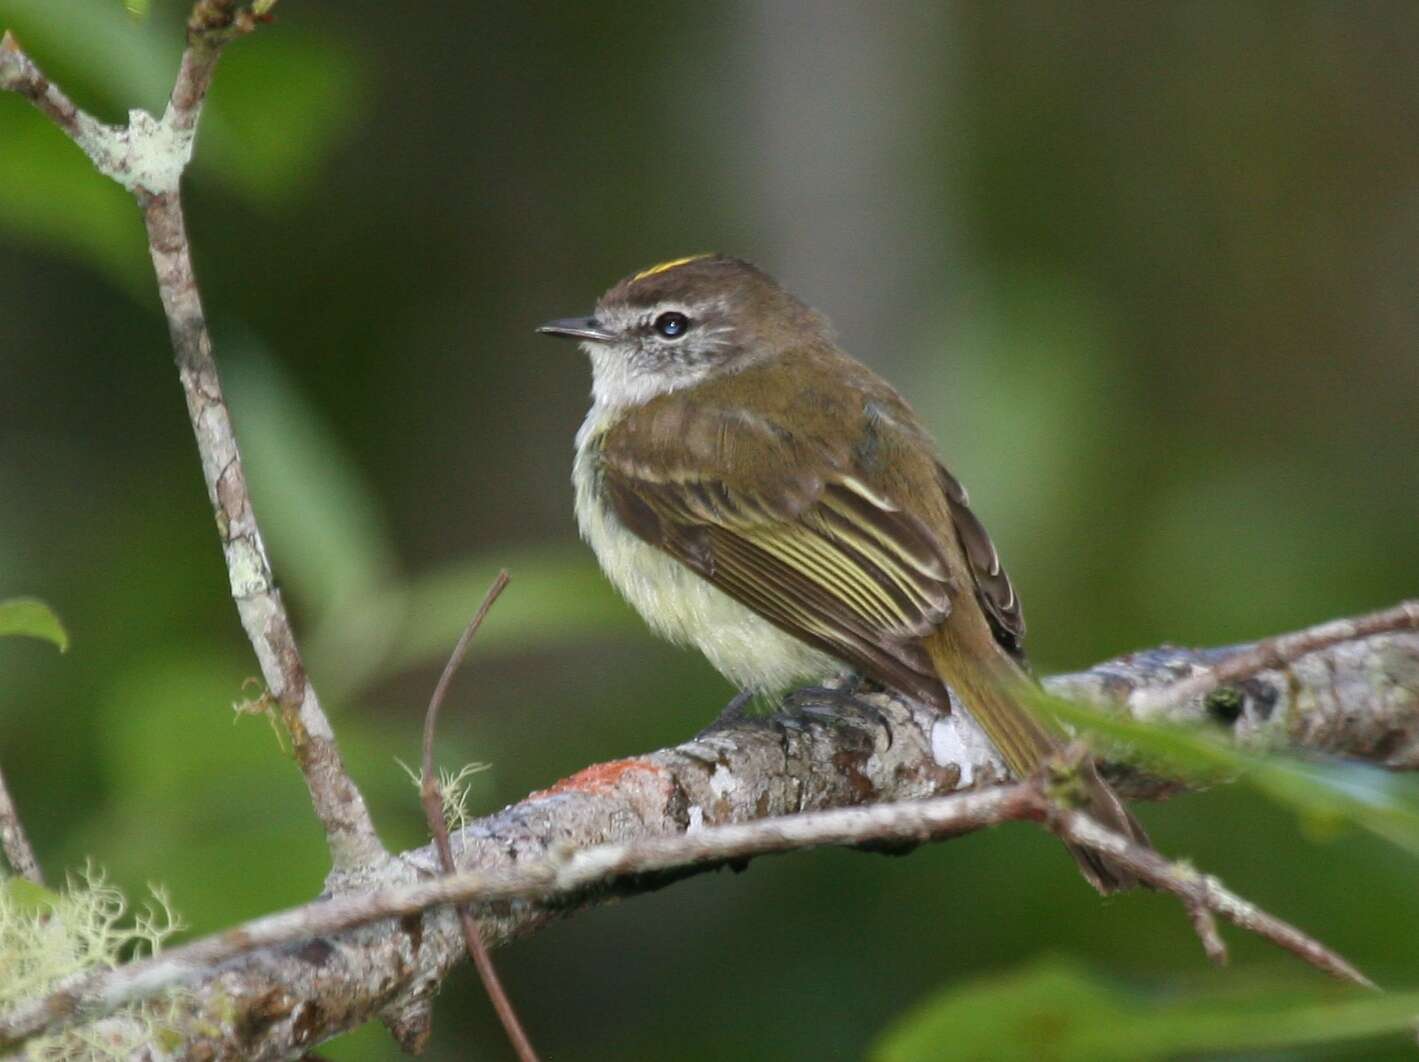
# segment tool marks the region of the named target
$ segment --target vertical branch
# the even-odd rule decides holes
[[[276,585],[252,507],[193,269],[180,199],[180,178],[190,158],[203,104],[224,45],[256,28],[276,0],[196,0],[188,24],[187,43],[167,108],[160,120],[135,109],[126,128],[107,126],[84,113],[47,79],[8,33],[0,41],[0,87],[23,94],[84,150],[99,171],[131,191],[142,209],[158,286],[228,570],[232,593],[243,627],[255,651],[266,686],[279,705],[316,812],[324,828],[336,872],[387,860],[362,795],[344,768],[331,727],[305,671],[293,630]]]
[[[255,651],[266,686],[278,703],[316,812],[324,828],[336,872],[387,858],[362,795],[345,769],[331,727],[307,675],[290,621],[280,596],[251,503],[244,470],[212,351],[212,346],[192,263],[177,181],[162,191],[134,189],[143,212],[157,282],[183,389],[241,623]],[[180,137],[193,137],[223,44],[254,27],[249,13],[239,11],[233,0],[199,0],[189,21],[188,42],[163,121]]]
[[[212,346],[194,273],[179,195],[174,191],[140,197],[154,267],[209,498],[214,509],[231,588],[243,628],[254,648],[265,684],[279,704],[297,761],[305,777],[312,802],[326,833],[336,870],[377,861],[385,855],[362,795],[344,768],[332,729],[307,676],[287,612],[275,583],[251,502],[243,466],[212,351]]]
[[[43,885],[43,875],[16,808],[6,786],[2,772],[0,774],[0,845],[9,864],[16,873],[39,885]]]

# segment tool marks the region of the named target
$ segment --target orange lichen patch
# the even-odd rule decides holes
[[[629,758],[593,765],[555,783],[548,788],[531,794],[531,798],[543,797],[570,792],[601,794],[608,792],[624,784],[627,774],[642,773],[657,781],[665,774],[665,770],[642,759]]]

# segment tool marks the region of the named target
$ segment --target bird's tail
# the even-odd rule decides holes
[[[1025,779],[1064,746],[1063,734],[1040,716],[1019,703],[1016,692],[1034,680],[992,640],[967,652],[959,643],[950,623],[928,642],[929,652],[940,677],[955,692],[1001,754],[1013,775]],[[1082,810],[1104,826],[1138,843],[1149,845],[1145,831],[1109,785],[1100,776],[1092,760],[1086,760],[1077,767],[1083,795]],[[1067,844],[1085,878],[1104,895],[1140,884],[1132,873],[1096,851]]]

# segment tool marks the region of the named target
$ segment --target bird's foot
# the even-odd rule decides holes
[[[803,687],[783,697],[783,709],[830,722],[860,722],[865,718],[872,724],[885,731],[890,745],[892,733],[889,721],[879,708],[862,698],[859,694],[872,692],[877,688],[859,675],[851,675],[841,685]]]

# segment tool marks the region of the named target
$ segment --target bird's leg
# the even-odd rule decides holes
[[[738,692],[724,707],[714,721],[701,731],[698,736],[703,736],[735,725],[743,721],[748,714],[747,709],[753,698],[755,691],[751,689],[745,689]]]

